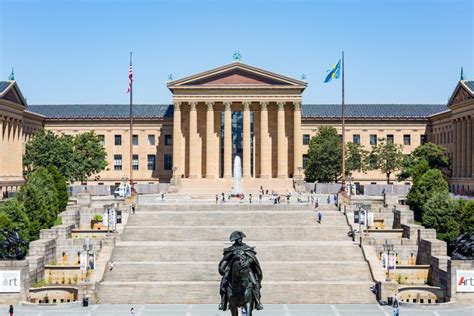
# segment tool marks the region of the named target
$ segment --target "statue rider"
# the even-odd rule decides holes
[[[253,285],[253,293],[256,303],[256,310],[262,310],[263,306],[260,301],[260,293],[261,283],[263,276],[261,268],[256,256],[256,252],[254,247],[250,247],[241,241],[246,237],[242,231],[234,231],[230,236],[230,241],[235,243],[232,246],[224,249],[223,258],[219,264],[219,272],[222,277],[220,288],[221,302],[218,308],[224,311],[227,309],[227,288],[228,284],[230,267],[229,265],[237,252],[244,254],[249,261],[250,275]]]

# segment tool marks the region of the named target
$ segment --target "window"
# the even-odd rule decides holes
[[[360,146],[360,134],[354,134],[353,137],[353,143],[355,144],[359,144]]]
[[[122,155],[121,155],[117,154],[119,155],[114,155],[114,170],[122,170]]]
[[[96,135],[98,136],[99,144],[102,146],[104,146],[105,142],[105,136],[103,135]]]
[[[426,143],[426,135],[422,134],[424,135],[420,135],[420,144],[422,145]],[[451,140],[452,142],[452,139]]]
[[[309,159],[308,155],[303,155],[303,168],[307,168],[306,167],[308,163]]]
[[[132,138],[132,142],[133,146],[138,146],[138,135],[133,135]]]
[[[408,134],[406,135],[403,136],[404,145],[411,145],[411,135]]]
[[[133,154],[132,159],[132,169],[135,170],[139,170],[139,155],[135,154]]]
[[[115,146],[119,146],[122,145],[122,136],[120,135],[116,135],[114,136]]]
[[[310,141],[310,135],[308,134],[303,134],[303,145],[308,145]]]
[[[370,137],[370,145],[375,146],[377,145],[377,135],[375,134],[371,134]]]
[[[172,135],[166,134],[165,137],[165,146],[171,146],[172,144]]]
[[[153,146],[155,145],[155,135],[148,135],[148,145]]]
[[[387,137],[387,143],[394,143],[394,135],[392,134],[388,134]]]
[[[172,170],[172,155],[170,154],[165,154],[164,157],[164,170]]]
[[[156,156],[154,155],[148,155],[147,158],[147,169],[150,170],[155,170],[156,164]]]

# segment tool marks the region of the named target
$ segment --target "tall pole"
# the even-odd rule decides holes
[[[345,158],[345,109],[344,88],[344,51],[342,51],[342,110],[341,108],[342,116],[342,169],[341,190],[344,195],[345,191],[345,170],[346,168],[345,163],[346,165]]]
[[[133,106],[133,78],[132,76],[130,83],[130,97],[129,116],[129,120],[130,142],[130,155],[129,159],[130,165],[130,177],[129,175],[131,192],[134,192],[133,175],[133,114],[132,110]],[[130,72],[132,68],[132,52],[130,52]]]

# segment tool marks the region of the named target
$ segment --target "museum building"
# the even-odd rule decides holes
[[[133,138],[129,137],[129,104],[87,104],[27,105],[16,81],[0,81],[1,152],[0,157],[0,185],[2,192],[16,190],[23,182],[21,159],[25,144],[37,130],[43,127],[54,132],[72,135],[92,130],[99,136],[107,152],[108,168],[90,180],[86,184],[116,184],[129,177],[131,165],[134,182],[139,183],[172,183],[186,191],[198,190],[204,186],[209,190],[230,190],[234,158],[238,155],[242,161],[243,187],[253,189],[263,185],[268,188],[291,188],[294,180],[303,180],[309,141],[321,126],[334,126],[341,134],[341,104],[304,104],[301,99],[308,82],[291,78],[235,61],[227,65],[166,83],[173,96],[173,104],[133,104]],[[445,147],[452,163],[451,190],[465,194],[474,192],[473,147],[474,81],[460,80],[447,104],[346,104],[346,142],[359,143],[368,150],[382,139],[402,145],[404,153],[408,154],[421,144],[430,141]],[[378,171],[352,174],[353,181],[361,183],[386,183],[386,177]]]

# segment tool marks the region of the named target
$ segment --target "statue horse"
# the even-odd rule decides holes
[[[252,312],[255,307],[255,300],[253,291],[254,289],[254,284],[253,284],[248,260],[243,253],[235,255],[229,265],[230,267],[229,276],[230,276],[227,288],[227,297],[232,316],[238,316],[238,309],[241,307],[245,308],[247,316],[252,316]]]

